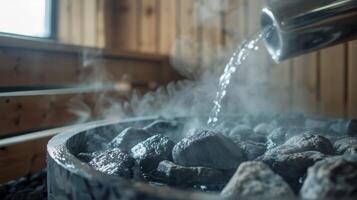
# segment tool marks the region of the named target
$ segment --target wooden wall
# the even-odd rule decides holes
[[[259,13],[265,0],[223,0],[219,1],[213,0],[118,0],[112,2],[110,13],[111,34],[107,37],[112,48],[119,48],[142,52],[149,52],[170,55],[177,61],[179,65],[195,68],[211,68],[222,62],[216,62],[231,54],[234,48],[247,37],[257,32],[259,23]],[[276,66],[265,52],[258,56],[260,61],[250,63],[256,65],[254,69],[242,69],[239,76],[246,77],[254,76],[254,70],[260,70],[259,79],[264,80],[268,100],[280,102],[280,110],[302,110],[308,113],[331,116],[357,117],[357,63],[355,56],[357,49],[357,42],[353,41],[348,43],[325,49],[321,51],[285,61]]]
[[[86,46],[95,47],[106,47],[106,37],[107,31],[106,22],[105,18],[107,6],[107,0],[57,0],[57,31],[58,29],[57,35],[59,41],[65,44],[70,44]]]

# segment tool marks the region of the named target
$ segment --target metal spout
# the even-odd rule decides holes
[[[261,16],[261,28],[265,33],[264,41],[269,52],[274,60],[278,62],[286,59],[318,50],[330,46],[348,41],[357,37],[357,0],[267,0],[267,5],[263,8]]]

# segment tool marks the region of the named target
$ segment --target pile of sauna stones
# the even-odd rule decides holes
[[[46,172],[47,171],[43,170],[42,171],[14,180],[2,185],[0,185],[0,199],[9,200],[43,200],[47,199],[47,191],[46,176]]]
[[[357,119],[350,120],[315,118],[308,118],[300,114],[261,114],[257,115],[245,115],[227,119],[213,129],[204,128],[182,132],[184,124],[180,122],[169,120],[159,120],[145,127],[130,127],[125,129],[109,142],[104,150],[86,153],[81,153],[77,156],[95,169],[105,173],[131,179],[145,181],[155,184],[162,184],[187,189],[196,189],[221,192],[221,196],[234,199],[245,198],[255,198],[261,196],[279,199],[292,199],[300,197],[308,199],[335,199],[342,198],[353,199],[357,197]],[[181,139],[176,135],[185,135]]]

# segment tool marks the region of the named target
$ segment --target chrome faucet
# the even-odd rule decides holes
[[[318,50],[327,47],[357,38],[357,0],[267,0],[266,6],[262,9],[261,18],[261,29],[266,32],[264,39],[267,48],[272,57],[276,62]]]

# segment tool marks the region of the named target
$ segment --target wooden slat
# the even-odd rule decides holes
[[[82,44],[83,28],[82,29],[83,22],[83,18],[82,11],[83,13],[82,4],[82,0],[77,0],[73,1],[74,0],[70,1],[71,7],[71,15],[70,13],[72,23],[71,24],[71,43],[74,44],[80,45]]]
[[[346,93],[345,76],[346,70],[345,49],[345,45],[337,45],[339,46],[331,47],[321,51],[321,59],[320,61],[321,65],[320,69],[321,81],[321,92],[320,90],[321,98],[321,110],[324,115],[340,117],[345,115],[345,97]]]
[[[199,49],[198,49],[200,38],[199,40],[198,28],[199,28],[198,24],[197,13],[195,9],[195,1],[187,0],[180,0],[177,5],[179,8],[179,12],[180,19],[178,20],[179,32],[178,38],[179,44],[179,50],[176,55],[180,59],[183,66],[188,66],[192,69],[199,65],[199,58],[198,53]]]
[[[156,0],[140,0],[139,25],[139,43],[138,47],[141,52],[157,53],[159,48],[158,46],[159,42],[158,43],[159,26],[158,21],[159,17],[159,13],[158,7],[159,9],[158,1]]]
[[[87,0],[83,1],[83,45],[86,46],[96,47],[97,43],[97,29],[96,31],[97,18],[96,13],[97,15],[97,0]]]
[[[219,57],[220,50],[222,50],[223,43],[222,28],[223,30],[222,23],[222,16],[219,10],[224,8],[219,8],[222,2],[215,1],[215,4],[211,1],[203,1],[203,5],[198,7],[199,10],[203,6],[203,10],[206,6],[207,7],[212,10],[208,17],[199,17],[202,18],[200,22],[202,26],[202,50],[200,51],[200,55],[202,63],[202,68],[210,68],[214,67],[214,63]],[[208,11],[198,11],[199,13],[203,13]],[[213,6],[215,8],[209,8]]]
[[[159,17],[160,17],[159,21],[160,25],[159,24],[160,29],[159,36],[159,52],[160,54],[169,55],[171,52],[174,42],[176,38],[176,0],[162,0],[158,2],[160,7],[159,13]]]
[[[318,82],[317,77],[318,79],[317,53],[311,53],[311,54],[303,56],[298,57],[293,59],[293,80],[292,84],[293,90],[292,101],[294,110],[299,111],[303,111],[309,114],[316,114],[318,106],[318,95],[317,97],[318,89]]]
[[[113,7],[112,32],[113,30],[112,37],[113,48],[119,48],[131,50],[138,50],[138,31],[139,33],[138,24],[138,0],[123,0],[121,1],[113,1]]]
[[[229,48],[230,49],[234,49],[245,39],[246,35],[245,23],[246,19],[245,11],[246,9],[245,0],[229,0],[229,8],[226,12],[224,16],[224,23],[225,25],[224,30],[224,34],[225,46]]]
[[[70,33],[70,16],[69,9],[70,3],[69,5],[69,0],[60,0],[62,1],[58,1],[58,16],[57,21],[58,19],[58,28],[57,26],[58,33],[58,40],[64,43],[69,43]]]
[[[348,54],[348,83],[347,81],[348,87],[348,97],[347,101],[348,105],[347,109],[348,113],[347,113],[349,117],[352,117],[357,118],[357,56],[356,58],[357,52],[357,41],[353,41],[349,43]]]
[[[0,184],[17,178],[21,176],[25,176],[29,174],[37,171],[45,167],[46,157],[46,146],[49,138],[44,138],[38,140],[27,142],[22,143],[1,148],[0,151]]]

